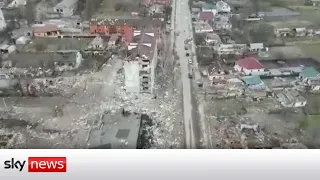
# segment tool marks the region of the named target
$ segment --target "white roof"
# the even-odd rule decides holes
[[[250,46],[251,49],[260,49],[264,48],[264,47],[263,43],[251,43]]]
[[[76,3],[77,3],[78,0],[63,0],[54,7],[66,7],[67,8],[71,7]]]
[[[4,50],[8,48],[10,46],[7,44],[1,44],[0,47],[0,49]]]

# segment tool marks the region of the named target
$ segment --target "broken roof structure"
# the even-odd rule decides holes
[[[43,25],[38,25],[33,27],[33,32],[36,33],[44,33],[48,32],[59,31],[59,29],[57,25],[49,24],[41,24]]]
[[[148,28],[150,29],[138,30],[134,32],[134,36],[131,43],[130,43],[128,47],[129,53],[128,53],[131,58],[131,59],[135,59],[138,56],[140,56],[144,58],[153,59],[155,47],[156,45],[156,30],[154,29],[152,29]]]
[[[305,106],[307,102],[305,98],[303,96],[302,97],[298,91],[291,89],[286,89],[278,93],[276,93],[276,95],[282,106],[283,105],[285,107],[301,107]]]
[[[120,113],[116,114],[118,115],[113,115],[105,114],[101,120],[101,129],[92,130],[90,137],[88,141],[90,144],[91,148],[98,149],[136,149],[137,147],[141,117],[141,115],[132,114],[125,116]]]
[[[58,51],[60,52],[53,53],[53,61],[56,62],[75,62],[77,57],[77,53],[80,51]]]

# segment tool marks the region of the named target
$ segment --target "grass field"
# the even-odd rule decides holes
[[[304,54],[317,60],[320,61],[320,41],[310,41],[308,42],[301,42],[297,43],[297,45],[301,50]]]

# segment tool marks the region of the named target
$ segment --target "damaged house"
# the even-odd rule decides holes
[[[220,44],[221,44],[221,40],[219,35],[215,33],[206,33],[206,35],[205,39],[204,39],[207,45],[211,45],[216,46]]]
[[[247,45],[245,44],[220,44],[217,51],[219,55],[228,54],[238,54],[236,55],[243,54],[246,50],[247,52]]]
[[[60,34],[60,30],[57,25],[51,24],[39,24],[33,27],[33,33],[35,37],[51,37],[58,36]]]
[[[245,92],[246,95],[253,98],[254,99],[261,99],[266,97],[267,93],[266,87],[264,83],[260,78],[259,76],[244,76],[243,78],[242,76],[242,81],[243,81],[246,87]]]
[[[2,91],[10,89],[14,89],[19,83],[18,79],[14,77],[15,76],[9,73],[1,72],[0,73],[0,95]]]
[[[214,29],[221,31],[226,30],[226,31],[230,31],[232,29],[232,25],[230,21],[230,19],[228,15],[219,15],[215,17],[214,22]]]
[[[146,28],[142,30],[135,30],[132,40],[128,47],[128,61],[130,62],[125,63],[125,79],[126,77],[125,84],[127,92],[130,89],[137,93],[152,93],[152,86],[154,79],[152,76],[157,60],[157,34],[155,29]],[[126,75],[135,74],[135,79]],[[139,86],[139,89],[130,87],[132,85],[136,87]],[[137,84],[131,83],[133,82],[140,82]],[[136,71],[139,70],[139,72]],[[136,76],[139,75],[139,77]]]
[[[292,33],[292,29],[288,28],[275,28],[274,31],[275,36],[278,37],[287,37],[291,35]]]
[[[209,33],[213,32],[213,28],[207,23],[203,23],[198,22],[194,23],[193,24],[195,30],[195,33],[199,34],[204,33]]]
[[[216,3],[217,12],[220,13],[230,13],[231,11],[231,7],[225,2],[221,0]]]
[[[315,91],[319,91],[320,89],[320,75],[319,71],[318,71],[313,67],[307,67],[309,68],[304,68],[300,74],[299,75],[300,79],[304,82],[308,90]]]
[[[54,12],[59,14],[63,17],[68,17],[72,16],[75,12],[77,8],[77,6],[78,0],[62,0],[61,2],[56,5],[53,9]]]
[[[283,91],[277,92],[275,94],[282,106],[287,107],[302,107],[306,106],[307,102],[305,98],[299,94],[299,92],[295,90],[291,89],[284,89]]]
[[[53,60],[56,72],[57,71],[71,70],[79,68],[83,60],[82,55],[80,51],[58,51],[53,54]]]
[[[93,55],[91,56],[98,55],[103,55],[104,52],[106,48],[107,47],[105,42],[103,38],[99,36],[98,36],[93,39],[85,50],[85,53],[88,54]]]

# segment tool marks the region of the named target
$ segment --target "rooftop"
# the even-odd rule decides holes
[[[259,76],[245,76],[241,78],[243,80],[245,84],[250,86],[251,85],[256,85],[263,84],[263,82],[260,78]]]
[[[199,19],[202,20],[207,20],[205,21],[213,20],[214,16],[213,12],[200,12]]]
[[[236,64],[241,67],[249,70],[256,69],[263,69],[264,67],[256,58],[252,57],[248,57],[246,58],[240,59],[236,61]]]
[[[278,93],[276,93],[278,98],[282,105],[287,106],[291,106],[292,103],[296,103],[305,102],[306,100],[303,96],[299,95],[301,94],[295,90],[291,89],[286,89]]]
[[[271,11],[261,12],[257,13],[260,15],[267,17],[281,17],[292,16],[296,16],[300,15],[300,13],[295,11],[293,11],[287,8],[279,7],[273,7]]]
[[[308,78],[317,77],[319,75],[319,71],[318,71],[313,67],[309,67],[304,69],[303,70],[301,74],[301,76],[305,77],[303,78]]]
[[[156,44],[156,30],[147,28],[140,31],[140,35],[135,36],[133,40],[131,40],[135,43],[137,43],[137,45],[129,51],[128,55],[132,58],[134,59],[135,58],[138,56],[142,57],[143,56],[149,59],[152,59],[155,52],[154,53],[154,49]]]
[[[264,44],[262,43],[252,43],[250,44],[249,45],[250,49],[260,49],[264,48]]]
[[[33,27],[33,32],[36,33],[43,33],[55,31],[59,31],[59,29],[57,25],[49,24],[44,24],[37,26]]]
[[[136,149],[138,140],[140,124],[141,119],[141,115],[130,115],[126,117],[119,113],[119,115],[113,115],[105,114],[103,120],[102,119],[104,126],[100,129],[92,131],[90,136],[89,143],[91,144],[91,148],[104,149],[125,149],[127,148],[132,149]]]
[[[216,5],[212,3],[205,3],[202,7],[202,9],[215,9],[216,7]]]
[[[164,23],[160,20],[146,19],[140,19],[137,18],[133,19],[91,19],[90,24],[94,24],[109,25],[117,25],[121,26],[125,25],[138,26],[136,27],[143,26],[160,26]]]
[[[63,0],[54,7],[71,7],[76,3],[79,1],[77,0]]]

